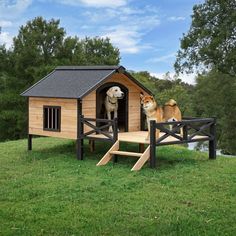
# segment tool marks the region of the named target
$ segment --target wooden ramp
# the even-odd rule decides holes
[[[113,155],[128,156],[135,157],[139,157],[139,158],[131,170],[132,171],[136,171],[141,169],[143,165],[147,162],[150,157],[150,144],[143,153],[130,152],[122,151],[119,150],[120,144],[119,146],[120,142],[118,139],[108,151],[97,164],[97,166],[105,165],[112,159]]]

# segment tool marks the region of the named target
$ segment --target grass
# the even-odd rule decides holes
[[[87,145],[85,151],[85,161],[79,161],[75,160],[75,145],[72,141],[49,138],[38,138],[33,140],[33,151],[27,153],[26,149],[27,141],[23,140],[0,143],[0,179],[1,183],[0,194],[0,235],[117,235],[225,235],[236,235],[235,221],[236,213],[236,158],[229,158],[219,157],[213,161],[208,160],[207,154],[187,150],[186,148],[177,146],[158,147],[159,166],[156,170],[150,169],[147,164],[140,172],[131,172],[130,170],[135,161],[135,158],[120,158],[118,163],[114,165],[110,163],[102,168],[95,165],[109,147],[101,143],[97,145],[97,151],[93,154],[89,154]],[[135,151],[136,146],[131,145],[127,146],[123,145],[123,149],[131,149]]]

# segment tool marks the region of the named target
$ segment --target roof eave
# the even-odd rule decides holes
[[[30,87],[20,94],[20,96],[30,97],[32,96],[26,95],[24,94],[26,93],[34,87],[40,83],[48,77],[53,73],[56,71],[54,70],[40,80],[34,84]]]

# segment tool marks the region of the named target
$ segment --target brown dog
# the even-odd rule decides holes
[[[170,99],[168,102],[166,102],[163,108],[163,121],[167,122],[176,121],[181,121],[182,119],[182,115],[180,110],[177,104],[177,103],[174,99]],[[183,130],[181,127],[180,132],[181,136],[183,136]],[[172,130],[172,125],[170,125],[170,130]]]
[[[157,122],[162,122],[163,118],[163,113],[162,108],[158,106],[153,96],[145,96],[141,94],[140,93],[141,103],[143,108],[146,115],[148,128],[148,135],[146,138],[146,140],[149,140],[150,138],[150,120],[154,120]],[[159,138],[159,135],[160,131],[158,130],[156,130],[156,137]]]

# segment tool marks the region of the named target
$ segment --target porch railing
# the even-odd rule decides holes
[[[118,136],[118,131],[117,118],[116,118],[112,120],[107,119],[91,118],[85,118],[82,114],[80,118],[81,126],[82,130],[84,131],[84,127],[85,125],[89,127],[90,129],[89,131],[80,133],[81,138],[83,139],[87,138],[88,139],[98,139],[96,136],[91,136],[94,134],[99,134],[103,135],[103,138],[99,137],[99,138],[99,140],[104,141],[109,141],[114,142],[117,140]],[[108,131],[111,126],[112,128],[112,132],[110,132]],[[101,124],[102,123],[101,127],[99,124]]]
[[[83,140],[86,139],[93,140],[106,141],[114,143],[118,138],[118,125],[117,118],[116,118],[112,120],[107,119],[91,118],[86,118],[82,115],[80,115],[79,118],[78,126],[77,151],[77,159],[82,160],[83,158]],[[85,126],[89,127],[89,131],[85,132],[84,133],[84,128]],[[108,132],[110,127],[112,127],[112,132]],[[100,137],[96,136],[98,135],[102,135]]]
[[[203,118],[185,117],[182,121],[164,122],[158,123],[153,120],[150,123],[150,166],[155,168],[156,164],[156,146],[175,144],[180,144],[193,142],[204,141],[209,141],[209,159],[216,159],[216,118]],[[157,129],[165,134],[160,137],[157,139],[156,134]],[[183,128],[183,136],[176,132]],[[176,139],[174,139],[169,141],[165,141],[168,137],[172,137]],[[173,129],[168,128],[170,125],[174,125]]]

